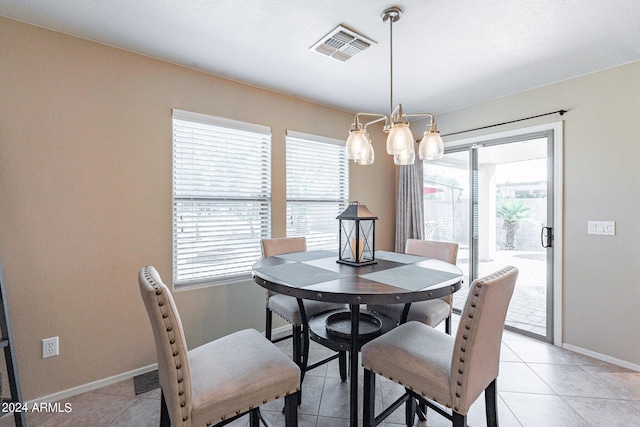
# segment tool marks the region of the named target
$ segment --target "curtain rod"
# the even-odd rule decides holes
[[[481,127],[450,133],[442,135],[442,137],[445,137],[465,133],[485,129],[504,125],[518,122],[532,119],[554,114],[560,114],[561,117],[563,115],[568,111],[563,109],[551,112],[537,115],[515,120],[500,123]]]

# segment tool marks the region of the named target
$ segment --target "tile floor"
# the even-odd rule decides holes
[[[501,427],[635,426],[640,425],[640,373],[615,366],[546,344],[505,330],[501,355],[501,366],[498,381],[499,403],[499,419]],[[27,420],[28,427],[51,426],[113,427],[120,426],[135,427],[158,426],[160,399],[159,389],[136,397],[132,379],[123,382],[67,399],[60,405],[70,404],[71,411],[67,413],[28,413]],[[342,383],[339,378],[337,361],[307,373],[303,388],[303,402],[299,409],[299,427],[343,427],[348,425],[348,383]],[[379,377],[377,411],[380,403],[389,404],[402,393],[402,387]],[[284,426],[281,400],[264,405],[263,414],[276,426]],[[484,399],[480,397],[469,412],[469,424],[474,427],[485,426]],[[430,410],[428,422],[417,422],[416,426],[428,427],[451,426],[444,418]],[[403,426],[403,410],[400,409],[384,422],[387,427]],[[314,343],[311,358],[319,357],[327,351]],[[0,427],[13,426],[13,417],[7,416],[0,419]],[[246,417],[230,425],[236,427],[249,425]],[[281,344],[283,351],[291,353],[289,340]]]

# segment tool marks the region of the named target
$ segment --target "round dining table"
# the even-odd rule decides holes
[[[461,288],[463,272],[454,265],[439,260],[418,256],[385,251],[375,251],[375,264],[360,266],[353,266],[336,262],[338,258],[336,253],[323,250],[283,254],[264,258],[254,264],[252,271],[254,281],[259,285],[271,291],[297,298],[304,322],[304,330],[308,333],[308,321],[302,300],[313,300],[344,304],[348,304],[349,308],[347,339],[350,356],[350,426],[356,426],[358,422],[358,352],[363,342],[360,332],[361,322],[376,314],[367,312],[361,316],[361,310],[365,304],[379,305],[384,304],[405,304],[402,320],[406,319],[411,303],[448,296]],[[328,335],[333,336],[331,326],[327,320]],[[338,320],[344,322],[344,318],[340,316]],[[335,339],[346,339],[343,335]],[[338,317],[339,313],[328,318]],[[338,330],[335,334],[344,333]]]

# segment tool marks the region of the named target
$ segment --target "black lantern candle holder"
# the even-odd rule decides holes
[[[350,204],[345,211],[338,216],[339,224],[339,256],[337,262],[340,263],[355,266],[362,266],[376,263],[375,258],[375,222],[378,218],[369,211],[365,205],[361,205],[356,201]]]

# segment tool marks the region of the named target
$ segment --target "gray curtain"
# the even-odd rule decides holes
[[[410,238],[419,239],[424,239],[424,222],[423,177],[423,162],[417,159],[413,165],[403,166],[399,166],[399,173],[397,197],[396,220],[395,251],[397,252],[404,253],[406,240]]]

